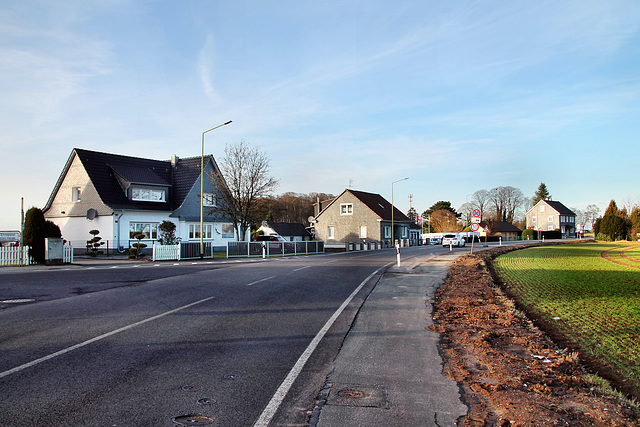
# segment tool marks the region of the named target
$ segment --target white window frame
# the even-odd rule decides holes
[[[213,193],[203,193],[203,206],[211,207],[215,207],[216,205],[216,195]]]
[[[391,226],[389,225],[385,225],[384,228],[384,238],[391,238]]]
[[[131,200],[138,201],[153,202],[157,202],[161,203],[166,201],[166,191],[163,189],[156,189],[141,187],[133,187],[131,191]]]
[[[200,223],[189,223],[189,240],[196,239],[200,239]],[[203,240],[213,240],[213,224],[208,223],[204,223],[203,226],[204,232],[203,236]]]
[[[532,223],[535,224],[537,223],[537,218],[536,216],[532,216],[531,219]]]
[[[367,227],[366,225],[363,225],[359,226],[359,238],[362,239],[366,239],[367,237]]]
[[[139,231],[145,233],[146,237],[141,240],[154,240],[158,238],[158,229],[159,223],[155,222],[145,222],[131,221],[129,224],[129,235],[130,239],[135,239],[133,236],[134,232],[138,232]]]
[[[552,225],[548,225],[548,231],[552,231],[554,230],[554,226]]]
[[[539,210],[539,212],[545,212],[545,205],[540,205]]]
[[[327,229],[327,239],[335,239],[335,226],[328,226]]]
[[[81,188],[79,187],[72,187],[72,202],[80,202],[81,200]]]
[[[340,215],[352,215],[353,213],[353,204],[351,203],[342,203],[340,206]]]
[[[233,225],[234,224],[222,224],[221,228],[222,234],[222,238],[225,239],[234,239],[235,237],[235,229]]]
[[[548,221],[546,222],[550,223],[554,222],[553,216],[548,216]]]

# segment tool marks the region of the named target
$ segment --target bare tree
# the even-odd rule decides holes
[[[270,159],[257,147],[252,147],[242,139],[239,143],[227,144],[221,166],[222,177],[211,177],[223,182],[219,187],[222,188],[222,198],[214,209],[230,219],[236,230],[239,240],[244,240],[252,223],[259,219],[258,200],[267,196],[277,187],[279,181],[270,175]]]
[[[600,208],[594,204],[590,204],[585,208],[584,215],[585,220],[584,229],[587,229],[587,222],[589,225],[588,229],[593,230],[593,226],[600,213]]]
[[[481,212],[481,219],[484,219],[486,213],[485,210],[489,208],[490,196],[488,190],[482,189],[473,193],[472,198],[470,202],[473,208],[478,208]]]
[[[516,188],[507,186],[493,188],[489,192],[489,198],[490,202],[493,206],[495,213],[493,217],[496,221],[506,221],[511,223],[515,220],[516,214],[526,201],[526,199],[522,191]]]

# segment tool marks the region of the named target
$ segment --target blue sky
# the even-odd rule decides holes
[[[391,182],[406,177],[411,179],[394,185],[394,202],[406,213],[409,193],[419,213],[440,199],[459,207],[473,191],[511,185],[530,197],[544,181],[554,199],[581,210],[592,202],[604,210],[612,197],[621,205],[640,202],[640,154],[640,2],[634,1],[387,1],[126,1],[0,1],[0,146],[3,155],[0,230],[19,229],[21,196],[26,206],[43,207],[73,147],[166,160],[175,154],[181,157],[200,156],[201,132],[231,119],[234,123],[206,134],[206,151],[221,158],[226,144],[243,140],[260,147],[271,158],[273,175],[281,181],[277,191],[339,193],[349,186],[391,198]]]

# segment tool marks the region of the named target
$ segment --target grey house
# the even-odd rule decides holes
[[[64,238],[76,247],[83,247],[90,236],[88,231],[98,229],[103,240],[109,243],[109,249],[127,249],[135,231],[145,234],[144,242],[150,244],[159,237],[158,226],[165,220],[176,223],[176,235],[184,241],[200,241],[200,203],[201,157],[196,157],[181,159],[175,156],[170,160],[157,160],[99,152],[75,148],[70,155],[43,210],[45,217],[58,225]],[[235,240],[233,225],[228,219],[216,213],[215,206],[221,190],[211,177],[220,173],[213,156],[206,156],[204,160],[203,203],[204,207],[203,230],[203,240],[215,246],[224,246],[228,240]]]
[[[560,230],[562,237],[575,237],[576,229],[576,214],[558,201],[546,200],[540,200],[537,204],[530,209],[526,214],[526,227],[541,231],[547,231]]]
[[[393,234],[394,240],[409,239],[409,233],[411,222],[409,218],[395,207],[392,214],[391,204],[379,194],[346,189],[337,197],[328,203],[323,205],[322,210],[315,216],[314,223],[315,234],[317,238],[324,241],[328,244],[334,243],[372,241],[384,241],[391,245],[392,235],[392,221],[394,230]]]

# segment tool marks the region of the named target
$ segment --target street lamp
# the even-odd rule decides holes
[[[229,124],[233,121],[228,121],[224,123],[202,132],[201,156],[200,193],[200,258],[204,258],[204,244],[203,213],[203,199],[204,195],[203,193],[204,171],[204,150],[205,134],[216,129]]]
[[[391,235],[392,241],[392,243],[395,247],[394,228],[394,194],[393,185],[398,182],[399,182],[410,179],[407,177],[402,179],[398,180],[392,182],[392,191],[391,212],[392,231]]]

